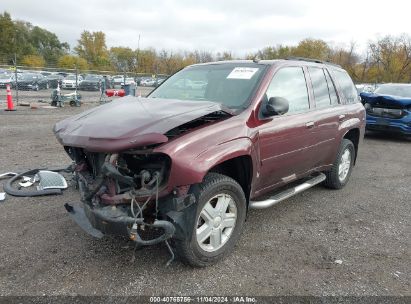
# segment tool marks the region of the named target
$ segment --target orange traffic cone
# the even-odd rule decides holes
[[[11,88],[10,89],[10,84],[7,84],[7,90],[6,88],[7,94],[7,109],[4,110],[6,111],[15,111],[12,99]]]

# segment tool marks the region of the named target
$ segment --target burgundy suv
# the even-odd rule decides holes
[[[54,128],[56,136],[74,162],[74,175],[83,203],[65,206],[70,215],[82,228],[95,237],[101,237],[105,234],[124,236],[141,245],[150,245],[165,242],[171,253],[176,252],[183,261],[195,266],[205,266],[217,261],[231,250],[238,240],[244,225],[248,209],[269,207],[293,195],[320,183],[330,188],[337,189],[344,187],[349,179],[364,132],[365,112],[350,76],[340,67],[318,61],[295,58],[288,60],[256,61],[229,61],[194,65],[187,67],[170,77],[146,98],[126,97],[92,109],[57,123]]]

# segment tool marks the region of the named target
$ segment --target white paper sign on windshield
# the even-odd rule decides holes
[[[231,72],[226,78],[229,79],[251,79],[254,74],[258,71],[258,68],[242,67],[235,67]]]

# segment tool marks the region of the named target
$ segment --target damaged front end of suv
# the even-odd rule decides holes
[[[174,173],[173,181],[169,181],[172,164],[172,158],[160,149],[164,144],[192,130],[232,116],[222,110],[220,105],[212,102],[189,103],[175,100],[149,100],[144,98],[126,97],[120,102],[113,102],[64,120],[56,124],[54,130],[56,136],[74,163],[74,181],[80,193],[82,204],[66,204],[65,207],[76,223],[92,236],[100,238],[104,235],[124,236],[140,245],[151,245],[166,241],[172,237],[185,238],[187,233],[186,225],[191,225],[195,215],[190,216],[189,208],[195,201],[195,195],[188,193],[189,186],[182,186]],[[168,107],[173,107],[178,114],[170,113]],[[149,102],[151,110],[147,110]],[[179,212],[184,209],[184,213]]]

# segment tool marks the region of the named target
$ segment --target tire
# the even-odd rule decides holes
[[[326,176],[326,180],[324,181],[324,185],[329,188],[334,189],[340,189],[344,187],[348,183],[352,170],[355,158],[355,149],[354,145],[351,141],[347,139],[343,139],[338,152],[336,160],[332,167],[329,171],[325,172]],[[346,159],[349,159],[349,164],[347,163]]]
[[[232,251],[240,236],[243,228],[246,216],[246,199],[243,191],[241,187],[236,181],[229,177],[221,174],[213,173],[208,173],[194,193],[197,200],[197,206],[196,215],[193,227],[187,227],[190,231],[191,238],[183,240],[174,240],[174,246],[177,254],[181,260],[185,263],[195,267],[203,267],[211,265],[215,263],[223,258]],[[203,236],[206,236],[210,232],[209,237],[202,242],[200,240],[200,230],[204,232]],[[204,221],[204,214],[210,215],[214,212],[215,218]],[[237,217],[233,220],[235,213]],[[214,208],[210,210],[210,206]],[[213,212],[208,213],[207,210]],[[199,232],[199,237],[196,236]]]

